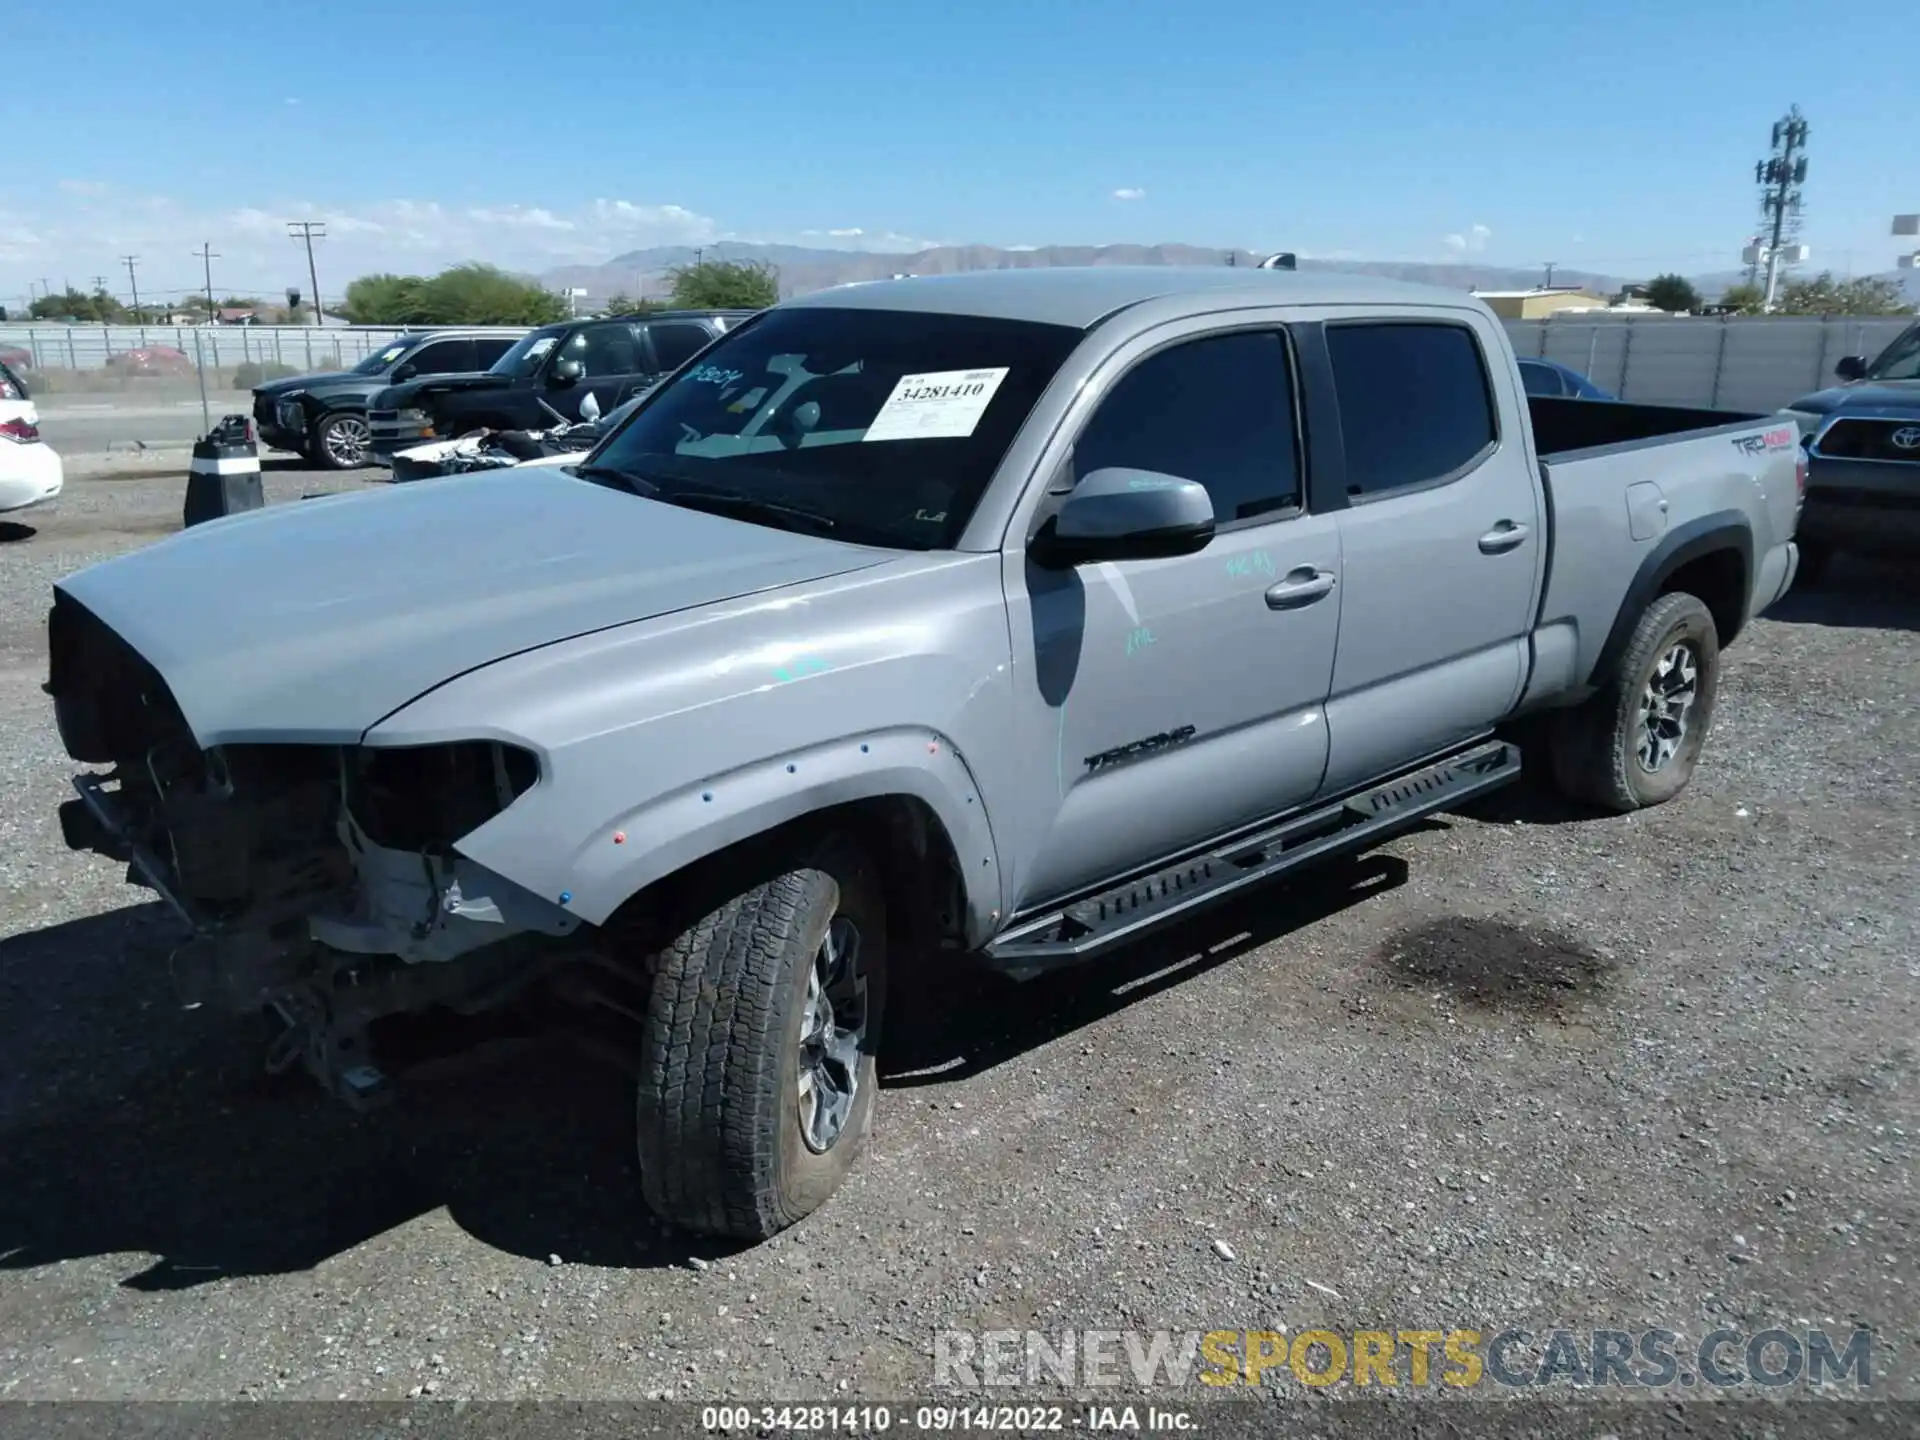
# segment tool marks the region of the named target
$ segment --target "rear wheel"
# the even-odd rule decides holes
[[[370,429],[365,416],[352,413],[337,413],[322,418],[309,445],[308,457],[313,463],[327,469],[340,470],[358,468],[367,465],[371,451]]]
[[[877,1087],[875,1060],[886,996],[886,917],[879,873],[865,853],[847,837],[831,836],[780,862],[778,872],[719,903],[676,937],[660,955],[649,998],[637,1108],[642,1184],[648,1203],[663,1219],[687,1229],[748,1239],[765,1239],[816,1209],[837,1189],[858,1158],[870,1129]]]
[[[1617,813],[1666,802],[1689,782],[1712,722],[1720,665],[1717,629],[1706,604],[1688,593],[1662,595],[1643,614],[1605,685],[1582,705],[1561,715],[1551,749],[1555,781],[1566,794]]]

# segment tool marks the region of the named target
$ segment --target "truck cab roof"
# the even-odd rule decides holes
[[[1151,300],[1190,296],[1197,314],[1236,304],[1273,305],[1386,304],[1478,309],[1479,303],[1469,293],[1362,274],[1285,271],[1232,267],[1156,266],[1086,266],[979,271],[853,284],[811,293],[783,302],[787,305],[912,311],[1016,319],[1088,329],[1122,309]]]

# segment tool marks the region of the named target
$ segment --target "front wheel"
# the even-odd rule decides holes
[[[776,873],[725,900],[679,934],[658,956],[642,1043],[637,1113],[642,1185],[648,1203],[664,1220],[690,1230],[754,1240],[767,1238],[813,1211],[837,1189],[859,1157],[871,1125],[877,1087],[875,1058],[884,1008],[886,969],[886,913],[878,871],[851,839],[833,835],[780,862]]]
[[[364,416],[352,413],[337,413],[324,417],[316,428],[309,450],[309,457],[316,465],[333,470],[360,468],[368,463],[371,450],[370,426]]]
[[[1551,749],[1555,781],[1567,795],[1618,813],[1663,803],[1681,791],[1690,780],[1713,718],[1720,667],[1719,641],[1712,614],[1701,600],[1688,593],[1662,595],[1643,613],[1605,684],[1582,705],[1561,715]]]

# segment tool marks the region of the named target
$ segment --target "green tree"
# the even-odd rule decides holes
[[[1913,309],[1896,283],[1880,277],[1862,277],[1846,281],[1836,281],[1830,272],[1824,271],[1809,279],[1788,281],[1779,288],[1776,307],[1781,313],[1805,315],[1894,315],[1911,313]]]
[[[1702,303],[1699,293],[1689,280],[1675,272],[1655,276],[1646,286],[1648,303],[1661,310],[1673,313],[1689,313],[1699,308]]]
[[[421,293],[426,283],[421,277],[378,273],[359,277],[349,284],[340,307],[341,312],[351,323],[367,325],[400,325],[430,323]]]
[[[430,323],[451,324],[542,325],[567,317],[566,300],[532,281],[519,279],[493,266],[475,263],[457,266],[440,273],[421,287],[421,298]]]
[[[30,306],[29,315],[31,319],[68,320],[96,323],[119,323],[128,317],[129,313],[126,307],[104,291],[97,291],[90,295],[69,288],[63,292],[43,295],[35,299]]]
[[[672,303],[676,308],[693,309],[765,308],[778,302],[779,290],[777,273],[765,262],[738,262],[711,261],[671,270]]]
[[[402,325],[500,324],[541,325],[566,317],[565,300],[531,281],[520,279],[492,266],[474,263],[453,267],[429,278],[388,274],[364,275],[348,285],[340,310],[355,324]]]
[[[1722,292],[1718,303],[1740,314],[1756,314],[1762,312],[1764,293],[1760,286],[1742,282],[1729,287]]]
[[[622,293],[618,293],[608,299],[604,308],[606,314],[615,316],[644,314],[669,308],[666,301],[647,299],[635,299]]]

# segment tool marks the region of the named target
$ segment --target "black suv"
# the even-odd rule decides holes
[[[368,399],[385,387],[417,377],[486,370],[525,334],[524,329],[484,330],[433,329],[401,336],[380,346],[348,371],[306,374],[264,383],[253,388],[253,414],[260,441],[269,448],[302,454],[312,463],[329,469],[345,469],[367,464],[369,454],[367,415]]]
[[[582,403],[591,394],[602,416],[686,362],[718,336],[755,312],[748,310],[659,311],[640,316],[563,322],[533,330],[507,351],[486,374],[433,377],[395,384],[374,396],[368,408],[374,462],[389,466],[394,452],[436,439],[449,439],[476,429],[541,429],[582,419]]]
[[[1844,356],[1835,368],[1843,384],[1797,398],[1787,409],[1799,423],[1809,463],[1803,509],[1795,535],[1800,549],[1799,575],[1805,584],[1817,584],[1833,554],[1841,551],[1920,554],[1920,323],[1914,323],[1891,342],[1871,364],[1864,356]]]

